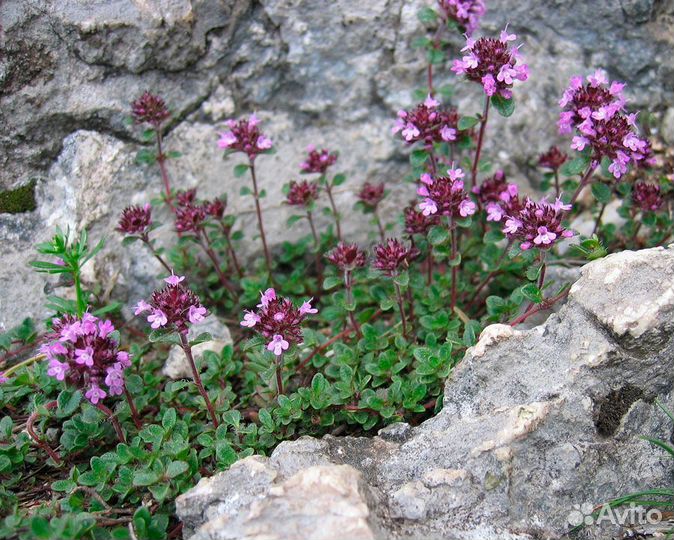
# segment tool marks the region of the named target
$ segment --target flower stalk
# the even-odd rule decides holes
[[[185,354],[191,369],[193,379],[201,396],[204,400],[214,428],[217,429],[219,425],[215,411],[211,401],[204,387],[193,357],[192,349],[187,336],[187,332],[185,331],[179,333],[182,348]]]

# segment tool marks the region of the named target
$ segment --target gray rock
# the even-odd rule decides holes
[[[320,468],[322,476],[341,475],[346,465],[361,472],[366,491],[377,496],[362,498],[370,516],[379,516],[380,538],[446,538],[480,540],[563,538],[582,507],[594,506],[631,492],[670,486],[671,458],[639,437],[643,435],[668,440],[672,431],[671,421],[653,404],[656,398],[671,409],[674,405],[671,371],[674,366],[674,343],[671,330],[674,319],[674,247],[620,253],[585,265],[563,308],[539,326],[524,331],[504,325],[490,325],[454,371],[446,385],[443,411],[417,428],[389,427],[373,438],[305,438],[280,444],[265,465],[276,472],[275,484],[293,481]],[[200,499],[196,513],[203,516],[207,507],[211,516],[195,520],[188,493],[178,503],[178,515],[187,519],[190,527],[198,531],[193,538],[223,539],[256,538],[259,531],[265,532],[270,516],[282,516],[299,495],[284,490],[291,500],[281,500],[266,485],[256,491],[259,521],[218,510],[219,501],[252,495],[249,486],[238,484],[236,469],[215,476],[224,488]],[[295,518],[279,519],[273,534],[279,537],[304,537],[329,525],[322,514],[308,518],[303,512],[301,526]],[[619,532],[615,528],[594,526],[583,531],[580,537],[608,539]]]
[[[209,315],[206,319],[199,324],[190,327],[188,335],[188,339],[193,340],[203,333],[208,333],[212,336],[212,340],[195,345],[192,350],[197,365],[199,365],[199,360],[205,351],[212,351],[219,354],[225,346],[234,344],[228,327],[217,319],[216,315]],[[170,348],[169,354],[162,369],[163,374],[172,379],[192,378],[191,368],[183,350],[180,346],[175,345]]]
[[[162,93],[174,113],[167,137],[168,150],[181,150],[184,156],[170,165],[176,187],[198,187],[204,195],[229,194],[231,211],[240,216],[239,226],[247,232],[255,229],[251,200],[238,196],[242,184],[214,146],[218,124],[228,117],[258,110],[280,153],[259,159],[261,182],[269,194],[264,203],[269,240],[273,245],[308,232],[300,222],[287,231],[288,209],[279,204],[280,185],[295,178],[304,147],[311,141],[341,150],[339,169],[350,177],[337,195],[337,204],[346,215],[345,228],[348,237],[365,241],[376,233],[358,214],[350,212],[358,187],[366,180],[385,180],[392,192],[381,215],[392,215],[415,194],[402,181],[406,151],[388,132],[397,109],[411,105],[411,91],[423,84],[424,59],[410,44],[423,31],[415,13],[428,0],[375,0],[370,2],[303,0],[226,1],[218,0],[135,0],[94,1],[4,0],[1,7],[3,56],[0,60],[0,123],[0,190],[19,186],[37,178],[37,210],[22,215],[0,214],[0,246],[4,259],[0,269],[0,329],[15,325],[26,315],[41,316],[44,279],[25,270],[35,244],[49,236],[55,224],[92,228],[92,238],[109,237],[107,247],[91,270],[92,276],[112,280],[114,298],[134,301],[148,293],[159,270],[138,245],[122,250],[112,230],[123,205],[148,201],[160,190],[157,170],[136,165],[132,156],[141,145],[140,129],[126,125],[130,101],[147,89]],[[626,79],[635,106],[662,109],[672,99],[674,58],[669,52],[674,8],[669,1],[633,0],[564,3],[555,0],[491,2],[483,26],[484,33],[496,33],[507,21],[526,43],[523,49],[533,77],[517,89],[518,112],[507,120],[492,114],[485,147],[495,167],[505,168],[511,179],[524,187],[540,179],[531,159],[551,143],[569,144],[556,133],[557,100],[570,75],[604,66],[612,77]],[[476,85],[456,84],[462,113],[477,113],[482,97]],[[438,84],[457,82],[447,68],[438,71]],[[248,254],[258,250],[257,243],[245,242]],[[168,239],[169,223],[160,234]]]

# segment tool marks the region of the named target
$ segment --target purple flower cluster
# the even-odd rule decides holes
[[[254,113],[247,119],[236,120],[230,119],[225,122],[230,131],[221,132],[218,146],[222,149],[241,152],[247,154],[249,159],[253,160],[260,154],[272,148],[273,144],[270,138],[263,134],[259,128],[259,120]]]
[[[182,234],[200,234],[203,230],[205,224],[209,217],[213,218],[217,220],[222,220],[226,209],[226,201],[217,197],[211,201],[198,202],[196,195],[197,195],[196,189],[183,190],[176,193],[175,223],[176,231]]]
[[[300,343],[302,339],[302,332],[301,325],[307,315],[316,313],[319,311],[311,306],[311,299],[305,302],[298,308],[294,306],[291,300],[277,296],[276,291],[272,288],[268,288],[261,296],[261,303],[257,305],[258,311],[247,310],[240,324],[245,327],[253,328],[267,340],[267,349],[279,357],[293,345]]]
[[[437,214],[425,215],[423,212],[416,209],[414,203],[404,209],[405,232],[409,235],[419,234],[426,235],[431,228],[440,223],[440,219]]]
[[[643,182],[636,182],[632,189],[632,201],[636,207],[643,211],[656,211],[660,209],[664,203],[664,200],[661,194],[660,186],[656,184],[652,184]]]
[[[336,163],[338,156],[336,153],[331,153],[326,149],[317,150],[314,145],[309,145],[307,148],[308,156],[305,161],[300,164],[300,171],[304,173],[312,173],[325,174],[328,168]]]
[[[381,272],[385,275],[391,277],[397,275],[400,270],[408,268],[411,262],[420,255],[419,250],[413,246],[408,247],[397,239],[387,239],[384,243],[378,244],[374,247],[374,254],[373,267]]]
[[[551,146],[549,150],[545,153],[540,156],[538,162],[539,166],[550,169],[554,171],[558,170],[568,159],[568,155],[560,150],[557,146]]]
[[[180,333],[187,333],[190,324],[199,324],[207,315],[207,309],[202,306],[198,297],[190,290],[181,284],[185,277],[172,275],[164,280],[168,285],[160,290],[154,290],[149,303],[143,300],[139,301],[135,308],[134,314],[138,315],[150,311],[147,320],[153,329],[164,328],[174,330]]]
[[[651,152],[647,141],[638,137],[636,133],[636,114],[625,114],[625,106],[626,100],[623,94],[625,84],[617,81],[610,83],[605,72],[598,70],[592,75],[588,76],[586,84],[580,76],[571,77],[570,85],[564,92],[559,104],[562,109],[558,123],[560,134],[568,134],[577,129],[578,134],[573,137],[571,148],[580,151],[588,147],[592,148],[593,158],[598,161],[606,156],[612,161],[609,170],[617,180],[627,172],[630,162],[637,162],[645,159]]]
[[[505,175],[503,171],[497,171],[492,177],[486,180],[480,186],[475,186],[472,190],[487,213],[487,221],[493,221],[498,222],[506,215],[511,215],[519,211],[521,205],[518,195],[518,186],[511,183],[507,183]]]
[[[539,202],[535,202],[528,197],[518,212],[507,216],[503,231],[509,239],[520,240],[520,249],[525,250],[533,248],[550,249],[557,241],[574,236],[574,232],[565,228],[562,224],[565,215],[571,208],[571,204],[564,204],[558,197],[553,204],[544,199]]]
[[[376,209],[381,201],[383,200],[385,193],[385,183],[373,184],[367,181],[362,187],[358,195],[358,199],[367,207],[371,209]]]
[[[52,326],[53,331],[47,336],[47,341],[41,348],[41,352],[45,354],[48,360],[48,375],[60,381],[66,381],[70,384],[85,391],[85,396],[95,405],[109,395],[121,395],[124,391],[124,370],[131,365],[129,353],[119,350],[119,343],[113,335],[115,328],[109,320],[104,321],[87,312],[80,318],[70,315],[54,320]]]
[[[128,207],[123,210],[116,230],[121,233],[130,236],[146,237],[152,224],[151,209],[151,205],[148,203],[143,206],[132,206]]]
[[[507,99],[512,98],[512,88],[515,81],[526,81],[529,76],[528,65],[523,63],[518,46],[511,49],[508,44],[518,38],[515,34],[508,34],[507,27],[501,33],[499,39],[481,37],[477,40],[467,36],[466,46],[462,50],[465,54],[461,60],[454,60],[451,70],[460,75],[465,75],[468,80],[481,84],[487,96],[499,95]]]
[[[427,145],[442,141],[449,142],[457,140],[458,115],[455,110],[445,111],[439,108],[441,103],[429,95],[424,102],[411,111],[399,110],[398,119],[392,129],[393,134],[400,133],[402,137],[409,145],[421,140]]]
[[[486,12],[486,8],[484,0],[438,0],[438,5],[444,16],[445,20],[454,20],[464,29],[466,34],[469,36],[477,29],[480,19]]]
[[[420,179],[421,183],[417,191],[418,195],[425,199],[418,205],[424,216],[429,216],[435,214],[447,216],[464,218],[474,214],[478,208],[465,191],[463,182],[464,172],[459,168],[452,166],[447,172],[447,176],[443,176],[434,178],[428,173],[423,174]]]
[[[341,241],[335,248],[326,255],[328,261],[342,271],[353,271],[355,268],[364,267],[366,263],[366,253],[356,244],[348,244]]]
[[[286,200],[286,204],[293,206],[301,206],[307,208],[317,199],[319,189],[316,182],[303,181],[299,182],[295,181],[291,181],[289,185],[289,189]]]
[[[147,123],[151,125],[156,129],[167,119],[171,116],[163,99],[158,96],[146,91],[136,100],[132,102],[132,114],[136,123]]]

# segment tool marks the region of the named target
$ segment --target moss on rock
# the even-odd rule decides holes
[[[36,180],[32,180],[27,184],[11,190],[0,191],[0,213],[9,213],[13,214],[29,212],[36,209],[35,190]]]

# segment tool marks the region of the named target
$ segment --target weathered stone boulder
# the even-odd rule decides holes
[[[525,331],[502,325],[489,326],[447,381],[443,410],[437,416],[415,428],[402,424],[387,427],[376,438],[307,438],[281,443],[269,458],[251,457],[199,485],[177,500],[177,513],[185,522],[186,537],[201,540],[307,537],[333,538],[344,525],[334,514],[353,516],[354,537],[479,539],[484,540],[560,538],[573,527],[579,511],[638,490],[671,486],[672,458],[639,437],[643,435],[668,440],[672,434],[672,422],[655,405],[655,399],[674,409],[674,342],[671,331],[674,324],[674,247],[615,254],[584,266],[564,306],[541,325]],[[611,538],[614,528],[592,526],[580,532],[578,538]],[[322,501],[334,499],[336,508],[314,513],[310,500]],[[308,493],[296,487],[312,485]],[[322,481],[312,480],[320,469]]]

